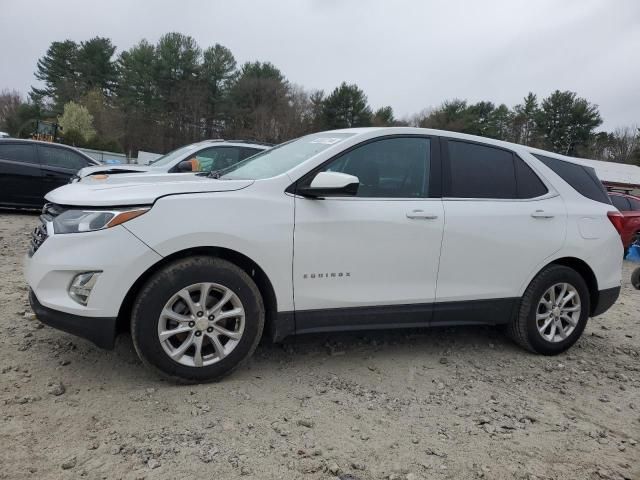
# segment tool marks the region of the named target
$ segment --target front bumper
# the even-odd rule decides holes
[[[24,274],[29,287],[33,290],[40,304],[49,309],[79,317],[109,318],[118,316],[122,304],[131,286],[153,265],[163,258],[146,245],[121,225],[111,228],[94,232],[73,234],[55,234],[47,237],[32,256],[25,256]],[[77,274],[89,271],[97,271],[101,272],[90,294],[86,305],[80,305],[69,296],[69,286]]]
[[[32,309],[38,319],[43,323],[54,328],[58,329],[89,340],[97,346],[106,349],[113,349],[115,342],[117,317],[86,317],[67,313],[51,309],[44,306],[39,302],[34,292],[30,288],[29,293],[29,300]]]

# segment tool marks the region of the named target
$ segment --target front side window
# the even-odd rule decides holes
[[[27,163],[37,164],[38,162],[35,152],[32,145],[26,144],[12,143],[6,144],[4,143],[0,145],[0,159],[8,160]]]
[[[234,165],[242,159],[242,149],[239,147],[213,147],[200,151],[195,155],[196,163],[196,171],[201,172],[210,172],[225,169]]]
[[[430,142],[429,138],[413,137],[399,137],[374,141],[355,148],[341,155],[327,165],[323,170],[344,173],[356,176],[360,180],[357,197],[400,198],[422,198],[428,196],[428,192],[430,165]]]
[[[239,179],[256,180],[274,177],[282,174],[298,166],[323,151],[342,142],[355,134],[351,133],[326,132],[308,135],[280,145],[253,156],[242,161],[222,172],[221,179]]]
[[[78,170],[86,166],[87,162],[78,154],[68,149],[44,146],[38,146],[41,155],[42,163],[48,166],[68,169],[73,170]]]
[[[201,146],[197,144],[190,144],[192,145],[187,145],[174,150],[150,162],[149,165],[154,167],[158,167],[165,166],[170,164],[180,157],[184,155],[190,153],[194,153]]]

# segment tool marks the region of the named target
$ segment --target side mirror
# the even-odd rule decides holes
[[[186,172],[192,172],[193,170],[193,164],[192,160],[188,159],[190,160],[184,160],[178,163],[177,168],[176,166],[177,172],[183,173]]]
[[[325,171],[317,174],[308,187],[299,187],[296,193],[306,197],[317,198],[329,196],[356,196],[359,185],[359,179],[355,176],[343,173]]]

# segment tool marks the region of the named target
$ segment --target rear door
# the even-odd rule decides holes
[[[42,176],[35,145],[27,142],[8,142],[2,141],[0,145],[0,204],[6,205],[38,207],[42,205],[41,186]]]
[[[41,195],[42,197],[52,190],[68,183],[72,176],[82,168],[89,166],[89,162],[81,155],[71,149],[60,146],[38,144],[38,151],[42,168],[43,181]]]
[[[449,139],[443,142],[443,204],[445,215],[445,223],[433,323],[462,322],[500,322],[508,318],[522,284],[545,259],[561,248],[565,238],[566,212],[562,199],[550,190],[529,165],[511,151],[486,144]]]

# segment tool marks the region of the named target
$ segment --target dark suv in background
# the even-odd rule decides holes
[[[100,163],[74,148],[68,146],[30,140],[8,139],[0,139],[0,206],[26,208],[41,208],[44,203],[44,195],[55,188],[68,183],[71,177],[81,168],[100,165]]]

